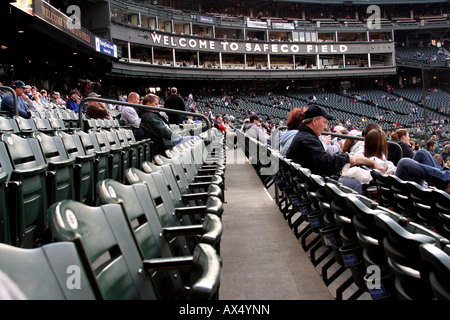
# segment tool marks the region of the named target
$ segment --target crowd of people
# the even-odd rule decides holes
[[[357,142],[350,149],[343,151],[344,144],[351,138],[335,140],[336,148],[332,148],[332,143],[330,138],[325,139],[322,135],[328,128],[328,121],[333,120],[333,116],[323,107],[316,105],[312,105],[305,109],[294,108],[289,114],[288,119],[287,130],[280,134],[280,142],[281,154],[307,168],[313,173],[337,178],[340,182],[357,191],[361,194],[365,185],[370,183],[372,179],[370,171],[361,166],[376,169],[386,174],[393,174],[405,181],[413,181],[423,186],[434,186],[450,194],[450,158],[448,154],[450,150],[450,141],[446,142],[441,153],[437,153],[439,149],[435,140],[428,140],[426,148],[419,148],[410,139],[408,129],[399,129],[393,133],[389,139],[386,134],[378,123],[369,122],[360,135],[365,139]],[[331,130],[338,133],[345,134],[346,127],[336,126]],[[393,143],[388,144],[389,140]]]
[[[439,147],[438,138],[436,134],[423,146],[418,145],[417,141],[411,141],[410,131],[405,128],[384,132],[379,122],[363,121],[357,127],[347,121],[338,121],[329,128],[331,132],[347,135],[345,139],[322,134],[328,130],[328,122],[334,120],[330,110],[316,104],[313,96],[307,106],[292,109],[289,100],[282,96],[277,96],[269,92],[268,96],[275,106],[286,104],[290,111],[286,120],[277,121],[271,116],[264,117],[255,110],[249,110],[239,105],[242,99],[236,99],[231,95],[225,95],[220,98],[214,98],[208,103],[197,103],[195,98],[191,93],[184,99],[179,94],[177,88],[169,88],[166,96],[162,98],[152,93],[141,96],[135,91],[118,98],[126,105],[108,106],[120,111],[119,118],[122,123],[132,128],[137,140],[151,138],[154,142],[154,154],[163,154],[177,144],[195,138],[191,136],[181,136],[171,129],[171,124],[202,122],[202,117],[189,116],[181,112],[190,111],[207,116],[216,129],[223,133],[226,138],[228,148],[237,148],[236,128],[242,130],[247,136],[267,144],[271,144],[271,136],[275,129],[281,126],[288,128],[279,132],[279,146],[281,154],[310,169],[315,173],[337,177],[340,181],[360,192],[367,179],[359,180],[361,172],[358,168],[362,165],[394,174],[405,180],[415,181],[422,185],[428,184],[439,187],[450,193],[450,142],[446,142],[441,151]],[[32,114],[50,102],[62,106],[75,112],[79,112],[81,96],[80,90],[74,89],[62,98],[58,92],[52,92],[48,98],[45,90],[40,90],[17,79],[11,85],[16,94],[19,115],[25,118],[30,118]],[[105,103],[96,101],[89,101],[84,111],[88,117],[98,119],[110,119],[111,115]],[[12,93],[1,92],[1,111],[15,115],[15,108]],[[225,104],[232,105],[239,116],[215,111],[215,99],[221,99]],[[99,94],[91,91],[86,97],[100,98]],[[351,136],[362,136],[365,140],[351,139]],[[180,112],[165,112],[164,108],[180,111]],[[145,109],[138,106],[154,107]],[[154,108],[161,108],[160,112]],[[254,96],[251,92],[250,99]]]

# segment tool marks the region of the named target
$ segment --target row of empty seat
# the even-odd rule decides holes
[[[44,226],[49,228],[50,241],[36,244],[31,233],[22,241],[0,245],[1,255],[11,257],[0,262],[0,269],[12,279],[28,299],[214,299],[218,297],[221,265],[220,253],[221,221],[225,163],[224,159],[223,136],[215,129],[204,136],[207,140],[193,140],[177,147],[165,157],[161,156],[155,161],[145,161],[135,166],[123,167],[123,176],[105,177],[97,179],[95,204],[89,205],[63,196],[50,205],[43,216]],[[78,267],[78,283],[83,290],[70,290],[67,286],[67,271],[70,266]],[[39,139],[32,137],[26,139],[10,134],[4,134],[5,139],[21,139],[30,144],[38,145]],[[34,259],[39,265],[21,264],[22,259]],[[40,292],[44,282],[48,284],[45,293]],[[2,181],[9,183],[2,173]],[[95,133],[83,133],[90,136]],[[28,214],[33,211],[23,210]]]

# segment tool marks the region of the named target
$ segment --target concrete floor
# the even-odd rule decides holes
[[[226,186],[223,220],[224,228],[221,244],[221,255],[223,263],[220,292],[220,300],[334,300],[333,296],[307,255],[285,221],[273,198],[273,192],[267,191],[251,165],[247,163],[240,150],[227,150]]]

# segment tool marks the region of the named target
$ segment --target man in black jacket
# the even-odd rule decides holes
[[[353,156],[346,153],[336,154],[331,155],[326,152],[321,141],[320,142],[319,137],[327,128],[328,121],[334,118],[322,106],[312,105],[305,113],[305,118],[302,124],[300,124],[298,133],[296,134],[287,153],[287,158],[297,163],[306,168],[310,169],[312,173],[327,176],[338,176],[345,164],[371,166],[383,172],[386,170],[375,161],[361,156]],[[342,180],[343,183],[356,190],[361,193],[361,185],[357,180],[353,181],[346,181]]]
[[[172,109],[182,111],[186,111],[186,109],[184,101],[180,95],[179,97],[178,93],[177,88],[173,87],[170,90],[170,95],[165,99],[164,108],[167,109]],[[183,122],[183,115],[174,114],[174,113],[167,112],[169,117],[169,123],[172,124],[182,124]]]

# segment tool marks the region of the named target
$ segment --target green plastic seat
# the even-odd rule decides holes
[[[110,177],[110,172],[109,151],[105,149],[101,150],[96,138],[92,133],[87,133],[77,129],[74,133],[78,135],[80,138],[84,148],[87,155],[95,154],[94,169],[94,197],[95,195],[95,186],[97,182],[101,181]]]
[[[108,151],[109,167],[109,171],[108,178],[110,178],[118,181],[122,181],[123,173],[123,149],[120,145],[120,143],[112,139],[109,139],[113,137],[108,134],[103,130],[101,130],[96,132],[92,133],[93,138],[95,138],[101,151]]]
[[[429,243],[438,243],[440,236],[420,225],[410,222],[404,216],[397,222],[389,216],[384,214],[377,214],[375,217],[375,222],[382,234],[382,244],[388,258],[387,262],[395,278],[395,285],[399,299],[413,300],[416,299],[432,299],[424,278],[424,263],[420,256],[419,248],[422,244]]]
[[[6,189],[6,184],[8,176],[6,172],[5,173],[0,165],[0,243],[4,243],[11,244],[10,232],[10,228],[8,212],[8,199]]]
[[[32,118],[27,119],[20,116],[16,116],[12,117],[14,118],[20,131],[20,136],[24,137],[28,137],[34,132],[38,130],[34,121]]]
[[[168,224],[173,226],[178,225],[189,225],[193,223],[201,224],[207,215],[213,215],[217,217],[213,219],[220,221],[223,211],[223,205],[221,201],[218,197],[206,193],[202,194],[191,194],[181,196],[183,200],[181,202],[199,198],[204,199],[206,196],[206,201],[207,205],[191,206],[182,204],[175,206],[172,198],[169,193],[170,186],[168,186],[164,176],[161,172],[155,171],[151,173],[147,173],[135,168],[130,168],[126,173],[126,182],[132,185],[142,183],[146,185],[154,204],[158,204],[161,209],[157,209],[165,214],[169,214]],[[213,245],[219,251],[220,238]]]
[[[438,300],[450,300],[450,246],[448,245],[442,249],[433,244],[424,244],[419,247],[420,255],[424,262],[425,266],[424,271],[425,279],[429,282],[429,286],[432,292],[433,297]]]
[[[13,282],[23,295],[25,299],[32,300],[86,300],[101,299],[101,295],[93,278],[92,272],[89,265],[85,265],[80,258],[74,244],[70,242],[58,242],[44,245],[38,248],[26,249],[4,244],[0,244],[0,270],[7,275],[9,279]]]
[[[50,136],[42,132],[36,131],[31,134],[31,137],[38,140],[41,147],[48,166],[48,170],[46,175],[47,181],[47,186],[48,204],[50,205],[60,200],[69,199],[74,199],[74,168],[75,158],[69,158],[61,137],[57,136]]]
[[[8,207],[8,211],[12,244],[21,247],[30,248],[40,242],[47,228],[46,210],[48,206],[47,201],[46,174],[48,167],[40,146],[38,140],[34,138],[23,138],[15,134],[5,133],[0,136],[0,141],[4,142],[0,146],[0,162],[3,169],[8,175],[7,187]]]
[[[8,118],[0,116],[0,132],[3,133],[9,133],[20,134],[20,130],[15,119],[11,118]]]
[[[154,277],[162,272],[175,272],[180,269],[191,269],[191,281],[186,299],[210,299],[216,296],[220,281],[221,262],[216,252],[210,245],[200,244],[192,256],[164,258],[143,259],[133,233],[120,204],[108,204],[97,207],[90,207],[76,201],[66,200],[50,206],[49,213],[50,226],[55,239],[59,241],[74,241],[82,257],[88,261],[94,271],[97,283],[104,298],[116,300],[153,300],[162,299],[161,293],[171,292],[171,283],[181,280],[181,277],[170,277],[168,282],[159,283]],[[166,299],[180,299],[176,292],[172,295],[162,295]]]
[[[169,163],[160,163],[157,165],[151,162],[147,161],[142,164],[142,171],[146,173],[158,172],[162,173],[174,206],[177,207],[188,205],[205,205],[208,196],[214,196],[223,199],[223,192],[219,185],[204,183],[200,184],[205,188],[200,192],[196,192],[196,196],[193,198],[189,196],[195,189],[199,187],[199,183],[189,184],[185,177],[177,175],[173,170]]]
[[[62,138],[64,146],[69,158],[75,159],[74,168],[74,178],[75,200],[90,205],[94,203],[95,197],[94,174],[95,154],[87,154],[83,146],[80,136],[75,134],[70,134],[63,131],[57,131],[56,135]]]

